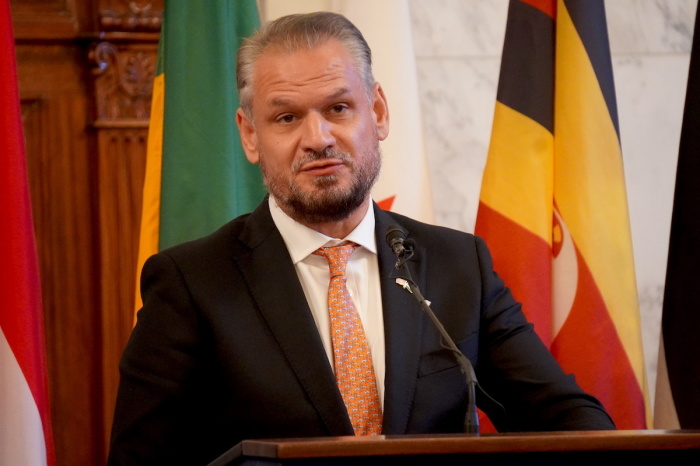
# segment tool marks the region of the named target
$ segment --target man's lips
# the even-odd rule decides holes
[[[326,174],[326,172],[333,172],[345,165],[343,161],[338,159],[323,159],[310,162],[303,165],[299,171],[318,175]]]

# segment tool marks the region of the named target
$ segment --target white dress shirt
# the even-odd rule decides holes
[[[273,220],[280,232],[290,254],[330,362],[333,368],[333,356],[327,300],[330,277],[329,265],[325,257],[313,254],[319,247],[332,246],[351,241],[359,245],[350,257],[346,270],[347,287],[362,321],[370,347],[380,400],[383,407],[384,399],[385,356],[384,327],[376,243],[374,231],[375,219],[371,203],[362,221],[347,237],[338,239],[329,237],[295,221],[281,210],[272,196],[269,196],[269,205]]]

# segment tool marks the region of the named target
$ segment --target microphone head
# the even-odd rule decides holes
[[[385,235],[386,240],[389,245],[397,241],[404,241],[406,238],[406,234],[400,226],[393,224],[388,227],[386,231],[386,237]]]
[[[394,224],[395,225],[390,225],[387,229],[385,237],[388,244],[394,252],[398,254],[404,250],[403,243],[406,238],[406,234],[404,230],[399,226]]]

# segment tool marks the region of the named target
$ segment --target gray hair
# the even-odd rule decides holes
[[[364,83],[369,98],[374,85],[371,51],[360,31],[346,18],[340,14],[329,12],[315,12],[317,13],[288,15],[269,23],[244,40],[238,51],[236,74],[240,106],[248,116],[252,119],[252,100],[253,92],[252,85],[255,61],[266,51],[273,48],[292,53],[304,48],[312,48],[320,45],[330,39],[336,39],[343,45],[351,56]]]

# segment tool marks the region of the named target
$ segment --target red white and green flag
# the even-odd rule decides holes
[[[0,3],[0,258],[0,370],[0,465],[55,465],[50,422],[42,304],[38,260],[32,214],[17,78],[13,33],[9,3],[5,1]]]
[[[645,375],[634,266],[613,79],[603,0],[511,0],[509,10],[491,142],[481,192],[475,232],[490,244],[496,270],[523,305],[524,312],[566,372],[574,373],[580,386],[602,402],[620,429],[642,429],[648,425]]]

